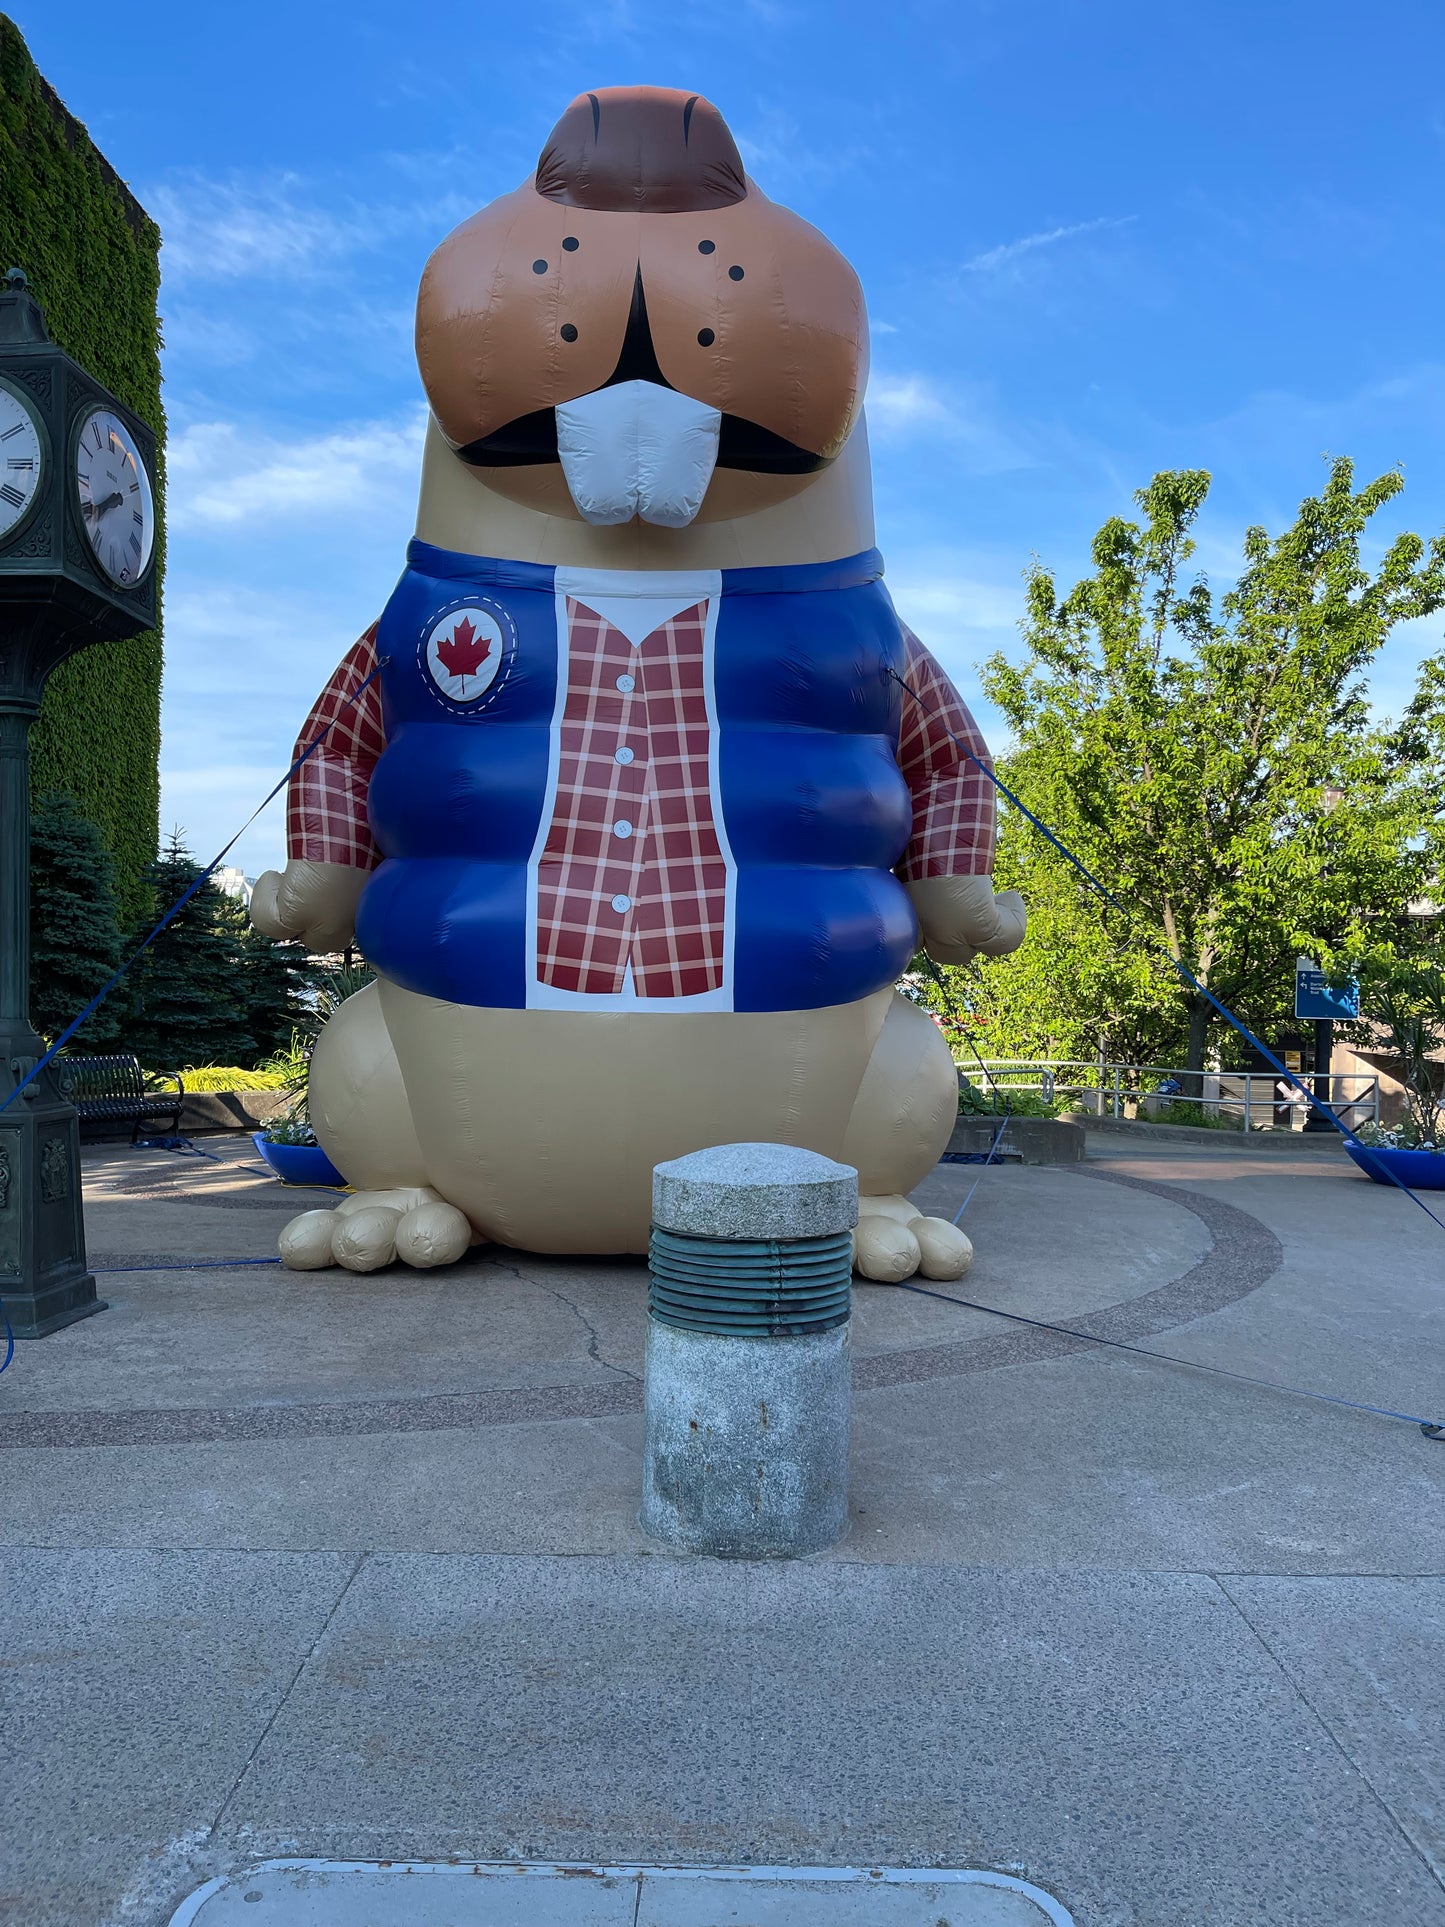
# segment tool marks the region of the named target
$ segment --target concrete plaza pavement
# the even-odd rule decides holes
[[[210,1139],[220,1163],[104,1147],[87,1157],[88,1243],[110,1311],[20,1351],[0,1385],[0,1916],[33,1927],[159,1927],[201,1881],[274,1857],[986,1867],[1038,1883],[1084,1927],[1426,1927],[1445,1922],[1445,1448],[1414,1426],[1152,1361],[909,1292],[857,1290],[851,1533],[833,1551],[791,1564],[718,1564],[662,1554],[638,1533],[645,1275],[641,1265],[482,1252],[448,1273],[313,1274],[159,1267],[267,1254],[299,1198],[250,1169],[249,1143]],[[1099,1137],[1078,1169],[940,1166],[916,1195],[949,1216],[980,1177],[966,1216],[979,1258],[955,1296],[1179,1357],[1430,1417],[1445,1417],[1445,1237],[1405,1198],[1370,1184],[1329,1145],[1281,1155]]]

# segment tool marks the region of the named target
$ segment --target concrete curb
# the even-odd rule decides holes
[[[1127,1137],[1191,1146],[1200,1145],[1222,1151],[1261,1151],[1274,1155],[1343,1155],[1339,1134],[1252,1131],[1248,1134],[1205,1127],[1172,1125],[1142,1120],[1087,1117],[1080,1118],[1077,1127],[1090,1136],[1098,1134]]]
[[[278,1089],[186,1093],[182,1107],[180,1128],[187,1135],[240,1131],[250,1132],[266,1124],[285,1106],[286,1094]]]
[[[1081,1162],[1086,1154],[1084,1133],[1077,1123],[1061,1119],[1029,1117],[1011,1117],[999,1153],[1010,1151],[1017,1153],[1025,1165],[1058,1166]],[[994,1143],[1000,1119],[961,1115],[947,1145],[948,1152],[986,1155]]]

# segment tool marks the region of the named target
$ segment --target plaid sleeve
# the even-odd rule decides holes
[[[914,800],[913,832],[897,872],[906,881],[937,877],[991,874],[997,837],[995,788],[966,751],[992,770],[992,760],[976,722],[938,663],[906,627],[905,680],[920,700],[904,694],[898,762]]]
[[[370,831],[367,802],[371,774],[385,745],[379,685],[372,681],[355,702],[347,701],[377,664],[375,623],[345,655],[309,714],[293,750],[293,761],[325,730],[325,740],[290,781],[287,810],[288,857],[371,869],[381,858]]]

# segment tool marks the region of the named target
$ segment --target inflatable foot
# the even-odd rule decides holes
[[[954,1281],[962,1277],[973,1263],[973,1245],[967,1236],[949,1221],[924,1216],[906,1198],[892,1197],[860,1198],[859,1222],[853,1236],[854,1270],[863,1278],[876,1283],[900,1284],[917,1274],[936,1281]]]
[[[377,1270],[398,1260],[413,1268],[430,1268],[456,1262],[475,1240],[467,1217],[428,1187],[408,1187],[391,1190],[356,1192],[334,1210],[312,1210],[290,1221],[280,1234],[278,1248],[283,1265],[289,1269],[316,1269],[339,1265],[358,1274]]]

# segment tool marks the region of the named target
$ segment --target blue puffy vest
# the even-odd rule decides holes
[[[917,945],[917,922],[894,868],[911,834],[912,802],[896,761],[902,694],[888,672],[904,672],[904,634],[882,581],[882,558],[872,550],[829,564],[695,573],[666,581],[698,582],[717,602],[710,661],[714,813],[729,857],[730,894],[725,989],[707,1005],[760,1012],[850,1003],[895,981]],[[533,888],[557,750],[559,669],[565,680],[565,594],[635,579],[581,572],[456,554],[414,540],[405,572],[384,610],[377,637],[386,745],[370,787],[371,826],[385,859],[366,885],[358,917],[358,944],[379,972],[407,989],[462,1004],[497,1007],[622,1006],[626,998],[562,998],[537,983]],[[436,643],[449,611],[469,610],[463,638]],[[691,1008],[694,999],[636,998],[638,1010]]]

